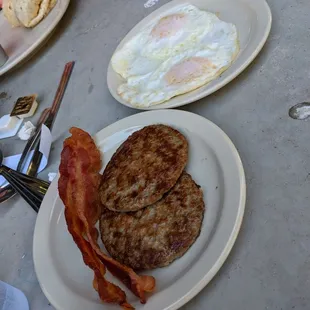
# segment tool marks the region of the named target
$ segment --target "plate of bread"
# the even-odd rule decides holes
[[[2,9],[0,12],[0,45],[7,57],[6,62],[0,66],[0,76],[7,72],[24,60],[29,58],[49,37],[65,13],[69,4],[70,0],[2,0]]]

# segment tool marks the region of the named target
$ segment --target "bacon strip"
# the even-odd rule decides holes
[[[58,183],[59,194],[65,206],[65,217],[69,231],[80,250],[83,256],[84,263],[94,271],[94,280],[93,284],[103,302],[113,303],[117,303],[125,309],[135,309],[127,302],[125,292],[115,285],[104,279],[106,268],[115,276],[123,282],[135,295],[139,297],[141,303],[146,303],[145,292],[152,292],[155,287],[155,278],[148,276],[139,276],[130,268],[121,264],[105,254],[101,251],[97,241],[99,233],[95,226],[100,217],[102,211],[98,193],[100,178],[101,160],[99,151],[89,134],[78,128],[73,127],[69,132],[73,135],[64,141],[64,147],[61,155],[60,172],[60,177]]]

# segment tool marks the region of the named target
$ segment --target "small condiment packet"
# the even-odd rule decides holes
[[[3,116],[0,119],[0,139],[2,139],[12,137],[16,135],[23,121],[23,120],[16,117],[12,117],[8,114]]]
[[[38,95],[34,94],[32,95],[18,98],[16,102],[10,115],[11,116],[16,116],[20,118],[27,118],[33,116],[38,106],[37,100],[37,96]]]
[[[25,122],[21,129],[20,129],[18,133],[18,137],[22,140],[29,140],[31,136],[32,136],[34,131],[36,127],[29,121],[28,121],[26,122]]]

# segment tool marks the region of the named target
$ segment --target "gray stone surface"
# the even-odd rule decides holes
[[[270,37],[261,54],[248,69],[230,84],[213,95],[183,108],[204,116],[220,126],[231,138],[240,152],[247,178],[247,204],[243,225],[235,246],[226,263],[211,283],[195,298],[183,308],[187,310],[210,309],[251,310],[274,309],[310,309],[310,225],[309,191],[310,185],[310,146],[309,142],[310,122],[295,121],[288,118],[288,108],[298,102],[310,100],[310,35],[310,0],[269,0],[274,19]],[[0,92],[6,92],[0,96],[0,110],[2,114],[11,110],[14,101],[18,96],[38,92],[41,104],[39,112],[50,105],[65,62],[76,59],[76,67],[53,131],[53,148],[48,167],[40,176],[45,177],[49,171],[57,171],[62,143],[70,126],[75,125],[94,133],[117,120],[138,112],[118,104],[110,95],[106,85],[106,71],[111,54],[123,36],[143,17],[166,2],[162,0],[150,9],[143,8],[144,0],[115,0],[111,1],[93,0],[72,2],[67,13],[49,42],[28,62],[16,70],[0,78]],[[53,310],[39,287],[33,267],[32,256],[32,238],[36,215],[20,198],[16,197],[0,207],[0,278],[23,290],[28,297],[32,310]],[[25,143],[14,139],[0,141],[0,146],[7,156],[21,151]]]

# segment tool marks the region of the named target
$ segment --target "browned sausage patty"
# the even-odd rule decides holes
[[[113,212],[106,209],[101,217],[100,224],[101,238],[107,250],[111,256],[120,262],[136,270],[149,269],[166,266],[173,262],[176,259],[184,255],[199,235],[202,223],[204,212],[204,207],[203,194],[200,188],[192,179],[190,175],[184,172],[172,190],[159,201],[153,205],[139,211],[126,213]]]
[[[104,171],[102,177],[100,189],[100,195],[102,204],[108,209],[121,212],[136,211],[154,203],[162,198],[162,196],[174,186],[180,176],[186,165],[188,157],[188,143],[184,136],[178,131],[170,127],[163,125],[152,125],[144,128],[132,134],[118,149],[111,159]]]

